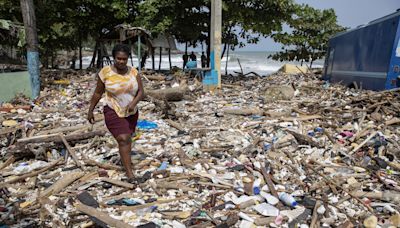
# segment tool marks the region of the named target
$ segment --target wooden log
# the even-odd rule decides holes
[[[185,86],[184,88],[178,87],[175,87],[171,88],[156,90],[147,90],[146,89],[145,94],[149,96],[160,100],[175,101],[179,101],[183,100],[185,94],[187,90]]]
[[[341,186],[335,182],[330,178],[325,175],[320,173],[311,166],[312,165],[307,164],[304,166],[311,170],[316,174],[322,177],[327,183],[332,185],[336,187],[337,188],[342,189],[342,191],[343,191],[359,202],[372,213],[375,214],[373,209],[371,207],[358,197],[350,192],[346,190]]]
[[[47,166],[37,171],[32,172],[15,178],[5,182],[1,183],[0,184],[0,188],[2,188],[7,185],[10,184],[12,184],[26,179],[27,178],[31,177],[36,176],[54,167],[60,162],[64,159],[63,158],[59,158],[59,159],[52,162]]]
[[[357,146],[349,153],[350,155],[354,153],[364,146],[364,145],[374,137],[375,137],[378,132],[376,131],[375,131],[360,144]]]
[[[11,157],[8,158],[4,163],[0,164],[0,170],[4,169],[5,168],[11,164],[15,161],[15,158],[12,154]]]
[[[386,127],[387,126],[391,125],[398,124],[400,123],[400,118],[395,117],[385,122]]]
[[[258,109],[244,108],[229,108],[231,109],[226,109],[222,111],[226,114],[239,115],[247,116],[252,115],[264,115],[264,113],[263,111]]]
[[[277,192],[275,188],[269,173],[267,171],[265,167],[263,165],[261,168],[261,172],[268,187],[270,192],[274,196],[278,199],[279,199],[278,193]],[[283,206],[281,202],[279,202],[278,205],[280,207],[282,207]]]
[[[195,188],[193,188],[179,184],[176,182],[164,182],[158,181],[157,184],[157,188],[166,189],[176,189],[181,190],[185,192],[191,191],[195,192],[199,189]]]
[[[399,171],[400,171],[400,163],[392,162],[388,162],[389,166],[393,169]]]
[[[122,167],[110,164],[105,164],[89,159],[84,159],[84,163],[87,165],[92,166],[96,166],[103,169],[112,170],[122,171],[123,169]]]
[[[13,133],[21,129],[23,129],[23,127],[21,126],[14,126],[16,127],[8,128],[10,127],[0,130],[0,136],[5,135],[11,133]]]
[[[294,131],[287,129],[286,130],[287,132],[293,135],[300,144],[305,144],[310,145],[314,147],[318,147],[319,148],[323,146],[321,145],[312,138],[310,136],[304,135]]]
[[[154,202],[141,205],[131,206],[119,206],[117,209],[127,211],[125,210],[132,211],[139,210],[145,208],[146,208],[157,205],[165,204],[173,202],[177,202],[181,200],[183,200],[188,198],[190,197],[186,195],[184,196],[178,197],[173,199],[159,200],[158,200]],[[114,205],[113,207],[115,207]]]
[[[146,75],[146,78],[150,80],[157,81],[165,81],[166,79],[166,77],[161,75]]]
[[[62,140],[59,136],[59,134],[53,134],[49,135],[46,135],[36,136],[28,138],[18,139],[17,142],[18,144],[37,143],[53,142],[60,143],[62,142]],[[105,130],[98,130],[96,131],[83,133],[77,134],[70,134],[65,136],[66,141],[77,141],[86,139],[91,138],[95,136],[101,136],[105,135],[107,131]]]
[[[317,200],[315,205],[314,208],[311,222],[310,227],[311,228],[318,228],[319,226],[318,224],[317,226],[318,215],[317,210],[320,206],[321,205],[321,201]]]
[[[109,214],[100,211],[92,207],[84,205],[85,204],[79,203],[75,203],[74,205],[77,209],[78,210],[90,216],[94,217],[110,226],[110,227],[123,228],[132,228],[134,227],[122,221],[118,220],[117,220],[109,216],[107,215]]]
[[[165,121],[170,125],[175,128],[181,131],[184,131],[184,128],[178,123],[170,119],[166,119]]]
[[[84,172],[75,172],[73,173],[69,173],[63,176],[56,182],[51,186],[41,193],[40,197],[48,197],[54,194],[56,194],[60,192],[75,181],[80,178],[84,175]]]
[[[73,159],[77,166],[81,168],[81,170],[85,170],[83,165],[79,162],[78,158],[75,153],[75,152],[71,147],[65,138],[62,134],[59,134],[59,136],[64,144],[67,150]]]
[[[100,177],[102,178],[98,178],[102,181],[110,183],[114,185],[115,185],[126,188],[131,189],[132,189],[136,186],[134,185],[129,183],[114,179],[104,177]]]
[[[320,115],[302,115],[304,116],[294,117],[284,117],[280,118],[281,120],[286,121],[305,121],[317,119],[322,119],[322,116]]]
[[[354,190],[351,194],[356,197],[360,197],[361,198],[366,197],[372,199],[382,200],[388,202],[392,202],[398,204],[400,203],[400,193],[399,193],[395,191],[374,192],[355,191]]]
[[[277,217],[262,217],[255,219],[254,223],[258,226],[269,227],[269,226],[271,223],[275,223],[275,221]]]
[[[27,110],[31,110],[31,106],[29,105],[17,105],[19,106],[7,107],[0,107],[0,112],[10,112],[12,110],[16,110],[20,109]]]

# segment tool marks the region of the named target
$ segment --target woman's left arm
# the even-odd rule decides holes
[[[136,76],[136,78],[138,85],[138,90],[137,94],[132,102],[131,101],[130,107],[130,111],[133,111],[137,105],[139,101],[141,101],[143,99],[144,95],[144,90],[140,75],[139,72]]]

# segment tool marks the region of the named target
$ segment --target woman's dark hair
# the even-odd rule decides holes
[[[124,44],[116,44],[113,49],[112,52],[112,56],[115,58],[116,53],[119,52],[123,52],[127,54],[129,57],[130,53],[130,49],[128,45]]]

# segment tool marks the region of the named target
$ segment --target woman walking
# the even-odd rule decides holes
[[[128,46],[123,44],[118,44],[113,48],[112,53],[114,60],[114,64],[110,66],[106,66],[97,74],[97,83],[95,91],[91,99],[87,118],[92,125],[95,122],[93,112],[94,109],[104,93],[105,93],[104,119],[107,127],[118,143],[121,160],[129,182],[133,182],[134,178],[132,169],[131,156],[131,138],[135,130],[139,114],[137,106],[138,102],[143,98],[144,94],[143,87],[140,76],[135,68],[127,66],[128,58],[130,54],[130,50]]]

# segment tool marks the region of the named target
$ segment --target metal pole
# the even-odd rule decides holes
[[[138,72],[141,73],[141,42],[140,35],[138,35]]]

